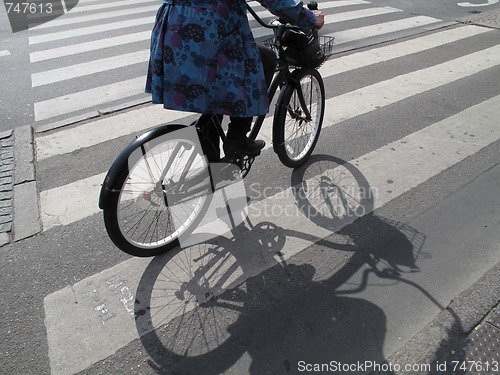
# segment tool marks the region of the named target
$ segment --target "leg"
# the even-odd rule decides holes
[[[261,140],[253,140],[246,137],[246,135],[250,130],[252,121],[252,117],[230,117],[231,121],[229,125],[226,140],[223,146],[226,157],[234,159],[235,153],[242,153],[248,155],[255,156],[259,154],[261,149],[265,147],[265,142]]]
[[[244,140],[246,138],[246,134],[251,130],[252,117],[230,117],[230,122],[228,126],[227,138],[232,139]]]
[[[197,123],[197,127],[202,130],[203,137],[202,139],[203,145],[202,145],[209,162],[216,162],[220,160],[220,137],[216,128],[216,125],[212,122],[217,121],[214,117],[217,117],[219,122],[222,122],[223,115],[202,114],[199,119]]]
[[[249,155],[258,154],[265,145],[265,141],[258,140],[254,141],[247,138],[246,135],[251,129],[252,117],[231,117],[231,121],[228,127],[227,139],[229,140],[227,147],[224,144],[224,149],[227,157],[238,151]],[[277,61],[277,57],[273,50],[261,44],[257,44],[261,58],[263,66],[266,84],[269,86],[272,80],[274,74]]]

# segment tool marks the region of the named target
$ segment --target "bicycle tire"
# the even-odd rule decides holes
[[[299,167],[305,163],[313,151],[319,137],[323,121],[325,105],[325,93],[323,80],[319,72],[315,69],[305,69],[294,70],[293,75],[300,83],[308,109],[311,114],[312,120],[308,121],[304,118],[297,91],[292,84],[288,84],[280,96],[274,118],[273,141],[274,149],[282,163],[287,166],[293,168]]]
[[[175,181],[178,171],[174,169],[183,167],[180,159],[168,159],[168,150],[180,144],[180,150],[195,153],[194,158],[197,170],[193,169],[192,173],[199,173],[203,170],[208,171],[208,162],[202,151],[192,140],[174,136],[175,128],[148,141],[141,142],[136,148],[129,159],[128,165],[124,165],[118,175],[109,204],[103,210],[105,227],[111,240],[121,250],[133,256],[144,257],[160,255],[179,245],[179,236],[187,234],[199,224],[208,208],[212,197],[209,193],[210,181],[206,184],[207,194],[201,194],[175,204],[186,204],[182,207],[174,206],[175,213],[169,203],[167,191],[181,182]],[[169,171],[165,172],[165,160],[172,160]],[[183,210],[186,214],[186,218],[180,218],[178,214]],[[162,171],[165,175],[164,181],[158,181],[160,177]],[[187,155],[182,155],[178,152],[185,162]],[[137,218],[136,222],[131,221]]]

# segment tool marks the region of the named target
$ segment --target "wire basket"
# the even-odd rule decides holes
[[[318,68],[333,55],[334,41],[334,37],[328,36],[319,36],[315,48],[310,49],[311,45],[304,46],[294,45],[288,45],[284,46],[285,56],[289,66],[294,67]],[[278,50],[275,38],[274,37],[261,41],[264,45],[270,48],[278,55]]]
[[[322,53],[326,56],[325,61],[329,59],[333,54],[334,42],[334,37],[330,36],[319,36],[319,42]]]

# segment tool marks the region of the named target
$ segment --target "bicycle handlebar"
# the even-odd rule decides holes
[[[302,30],[299,26],[283,24],[278,25],[268,24],[263,21],[248,4],[247,2],[246,4],[247,10],[251,13],[254,19],[262,26],[266,28],[275,29],[277,29],[281,27],[283,28],[294,30]],[[310,1],[307,6],[308,6],[308,9],[313,10],[318,10],[318,5],[316,1]]]
[[[284,34],[285,30],[290,30],[301,31],[304,29],[298,26],[281,23],[277,24],[270,24],[266,23],[259,17],[248,3],[246,3],[247,10],[251,13],[254,19],[262,26],[266,28],[273,29],[275,30],[275,37],[279,44],[282,35]],[[310,1],[307,6],[311,10],[318,10],[318,5],[316,1]],[[317,27],[312,28],[314,34],[312,34],[317,36]]]
[[[262,26],[266,28],[275,29],[279,28],[281,26],[285,26],[286,28],[298,30],[301,29],[297,26],[289,25],[280,24],[282,25],[276,25],[265,23],[255,12],[247,3],[246,5],[247,9],[252,15],[255,20]]]
[[[314,10],[318,10],[318,3],[315,1],[310,1],[307,6],[308,6],[308,9],[312,11]]]

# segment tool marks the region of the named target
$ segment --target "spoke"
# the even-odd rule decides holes
[[[286,130],[285,143],[288,145],[287,150],[291,157],[300,157],[300,155],[308,151],[309,147],[312,143],[318,122],[318,114],[320,113],[318,99],[318,91],[315,77],[308,75],[301,82],[302,91],[306,102],[309,106],[308,110],[313,121],[302,121],[297,118],[301,107],[298,97],[297,91],[294,91],[287,109],[289,116],[286,122]],[[298,110],[293,110],[294,107]]]

